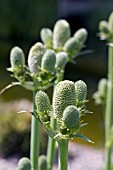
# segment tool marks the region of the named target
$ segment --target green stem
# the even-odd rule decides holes
[[[58,141],[59,151],[59,170],[68,170],[68,140],[66,140],[62,139]]]
[[[106,105],[105,120],[105,144],[109,139],[110,135],[110,131],[112,123],[113,111],[113,47],[109,47],[109,51],[108,66],[108,83],[107,94]],[[106,155],[105,170],[110,170],[111,162],[111,147],[107,147],[105,146]]]
[[[33,116],[32,115],[31,128],[31,138],[30,153],[30,157],[33,170],[38,170],[38,162],[39,148],[39,123],[38,119],[37,119]],[[35,107],[36,109],[35,104],[35,96],[36,92],[33,92],[33,112],[35,112]]]
[[[47,162],[48,170],[52,170],[53,165],[56,151],[55,147],[56,143],[55,139],[54,141],[50,136],[48,139],[47,155]],[[58,84],[58,82],[62,81],[64,76],[64,71],[61,72],[61,73],[57,75],[57,81],[55,82],[54,89],[55,89],[56,84]],[[54,131],[57,127],[57,123],[55,119],[51,118],[51,126],[53,130],[54,128]],[[54,94],[54,90],[53,91]]]
[[[56,151],[55,153],[56,150],[55,149],[56,142],[57,141],[53,140],[50,136],[48,140],[47,154],[47,164],[48,168],[46,169],[51,170],[52,170],[53,165],[55,156]],[[52,118],[51,121],[51,125],[53,129],[56,129],[56,120]]]

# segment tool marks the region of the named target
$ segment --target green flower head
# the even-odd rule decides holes
[[[57,49],[62,48],[64,44],[70,37],[71,31],[70,32],[70,27],[67,21],[63,19],[62,20],[58,20],[56,23],[54,27],[53,34],[53,45],[55,49]]]
[[[75,88],[75,86],[73,82],[68,80],[64,80],[66,81],[62,81],[60,82],[56,85],[53,97],[53,105],[54,115],[57,119],[61,120],[63,115],[63,112],[67,106],[71,105],[75,105],[76,103]]]
[[[18,170],[31,170],[32,166],[31,168],[31,163],[29,159],[25,157],[24,157],[20,159],[18,165]]]

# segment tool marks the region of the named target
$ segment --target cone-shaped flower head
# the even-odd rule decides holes
[[[47,160],[45,155],[41,155],[40,157],[39,155],[39,168],[37,169],[42,170],[47,170]]]
[[[109,20],[108,18],[108,23],[110,27],[110,29],[112,32],[113,34],[113,11],[110,15]]]
[[[68,39],[64,45],[63,50],[66,51],[69,55],[69,57],[73,58],[73,55],[77,53],[80,49],[81,47],[77,41],[76,41],[75,37],[72,37]]]
[[[103,20],[99,22],[99,30],[100,32],[105,34],[108,33],[109,33],[109,29],[108,22],[104,20]]]
[[[107,92],[107,88],[108,80],[105,78],[103,78],[99,81],[98,88],[99,95],[104,96],[106,96]]]
[[[45,49],[42,43],[39,42],[37,43],[31,47],[28,58],[28,64],[30,71],[30,72],[34,74],[34,73],[38,73],[40,69],[42,57],[45,51]]]
[[[56,56],[54,51],[52,50],[47,50],[43,56],[42,59],[41,66],[42,70],[45,70],[51,73],[54,73],[55,71],[55,70]]]
[[[63,112],[66,107],[70,105],[75,105],[76,103],[75,90],[75,86],[73,82],[68,80],[64,80],[66,81],[62,81],[57,84],[55,88],[55,90],[53,96],[53,107],[54,115],[57,119],[61,120],[63,115]]]
[[[37,92],[35,97],[36,111],[40,118],[41,115],[41,118],[44,114],[46,118],[46,115],[49,115],[49,111],[51,110],[50,101],[48,96],[45,92],[40,90],[40,91]]]
[[[71,35],[70,31],[70,27],[67,21],[62,19],[63,20],[58,20],[55,25],[54,27],[53,34],[53,45],[55,49],[60,48],[62,48],[65,42],[70,38],[70,33]]]
[[[79,112],[76,106],[71,105],[67,107],[66,108],[63,113],[63,119],[62,117],[63,122],[67,129],[72,129],[77,130],[79,128],[80,122]]]
[[[21,48],[17,47],[15,47],[11,50],[10,57],[10,61],[12,70],[14,70],[18,68],[22,68],[25,64],[25,57],[23,52]]]
[[[60,70],[64,70],[66,64],[68,59],[67,53],[63,52],[60,52],[56,54],[56,66],[55,64],[56,69]]]
[[[18,170],[31,170],[32,166],[31,168],[31,163],[29,159],[25,157],[24,157],[20,159],[18,165]]]
[[[87,86],[85,82],[81,80],[77,81],[76,80],[75,85],[76,99],[77,104],[80,102],[84,101],[86,99],[87,93]]]
[[[40,33],[42,42],[46,45],[48,46],[52,46],[53,36],[52,31],[48,28],[43,28]]]

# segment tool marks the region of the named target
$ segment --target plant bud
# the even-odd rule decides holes
[[[39,115],[41,114],[45,115],[43,114],[48,114],[48,113],[51,109],[50,101],[48,96],[45,92],[40,90],[40,91],[37,92],[35,97],[36,109],[36,110]]]
[[[87,86],[84,81],[80,80],[78,81],[76,81],[75,83],[75,87],[76,99],[77,104],[78,103],[85,100],[87,95]]]
[[[31,168],[31,163],[29,159],[25,157],[24,157],[20,159],[18,165],[18,170],[31,170],[32,166]]]
[[[25,57],[23,52],[21,48],[17,47],[14,47],[11,51],[10,56],[10,60],[11,66],[14,71],[15,68],[19,68],[20,66],[20,68],[24,66],[25,64]]]
[[[73,57],[77,52],[78,54],[78,52],[81,48],[80,44],[76,41],[75,37],[72,37],[68,39],[64,45],[63,50],[67,52],[68,53],[70,58],[74,58]]]
[[[108,22],[110,28],[113,34],[113,11],[110,15]]]
[[[31,47],[28,58],[28,64],[30,71],[30,72],[34,74],[34,73],[38,73],[40,70],[41,63],[42,57],[45,51],[45,49],[42,43],[39,42],[37,43]]]
[[[104,34],[109,33],[109,31],[108,22],[104,20],[103,20],[99,22],[99,31],[102,33],[106,33]]]
[[[62,118],[63,112],[66,107],[70,105],[75,105],[76,103],[75,88],[74,83],[72,81],[66,80],[64,81],[62,81],[57,84],[55,88],[55,90],[53,96],[53,109],[55,118],[59,119],[60,121]]]
[[[52,50],[47,50],[43,56],[42,59],[41,66],[42,70],[45,70],[51,73],[54,73],[55,71],[55,70],[56,56],[54,51]]]
[[[59,70],[64,70],[66,64],[68,59],[67,53],[63,52],[60,52],[56,54],[56,63],[55,67]]]
[[[53,36],[52,31],[48,28],[43,28],[41,31],[40,36],[41,34],[41,39],[44,44],[48,46],[52,46]]]
[[[106,96],[107,92],[107,86],[108,80],[106,78],[102,78],[99,82],[98,85],[98,89],[99,95],[104,96]]]
[[[67,107],[66,107],[63,113],[63,118],[62,119],[64,123],[64,125],[65,125],[67,129],[72,129],[77,130],[79,127],[80,123],[79,112],[76,106],[71,105]]]
[[[74,37],[78,43],[83,44],[84,44],[87,38],[88,34],[87,30],[84,28],[83,28],[79,29],[79,30],[75,32]]]
[[[53,45],[55,49],[62,48],[64,44],[70,37],[71,32],[70,31],[70,27],[67,21],[62,19],[63,20],[58,20],[56,23],[54,27],[53,34]]]
[[[38,169],[41,170],[47,170],[47,160],[45,155],[41,155],[40,157],[39,155],[39,165]]]

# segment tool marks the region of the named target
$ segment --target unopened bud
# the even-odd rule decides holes
[[[41,39],[44,44],[48,46],[52,46],[53,36],[52,31],[48,28],[43,28],[41,31],[40,36],[41,34]]]
[[[99,29],[100,33],[105,33],[103,34],[109,33],[109,31],[108,22],[104,20],[103,20],[99,22]]]
[[[78,103],[85,100],[87,95],[87,86],[85,82],[81,80],[77,81],[75,83],[75,87],[76,99],[77,104]]]
[[[25,57],[23,52],[21,48],[17,47],[15,47],[11,50],[10,57],[10,61],[12,70],[14,70],[14,69],[23,67],[25,64]]]
[[[87,38],[88,34],[87,30],[84,28],[83,28],[79,29],[79,30],[75,32],[74,36],[77,42],[81,44],[84,44]]]
[[[41,155],[40,157],[39,155],[39,167],[38,165],[39,168],[37,169],[42,170],[47,170],[47,159],[45,155]]]
[[[50,102],[48,95],[43,91],[42,92],[41,90],[37,92],[35,97],[36,109],[37,113],[40,114],[48,114],[48,113],[50,110],[51,109]]]
[[[63,52],[60,52],[56,54],[56,63],[55,67],[59,70],[64,70],[66,64],[68,59],[67,53]]]
[[[41,66],[42,70],[45,70],[51,73],[54,73],[55,71],[55,70],[56,56],[54,51],[52,50],[47,50],[43,56],[42,59]]]
[[[70,31],[70,28],[69,23],[65,20],[61,19],[63,20],[58,20],[55,25],[54,27],[53,34],[53,45],[55,49],[60,48],[62,48],[65,42],[70,38],[70,33],[71,35]]]
[[[63,113],[63,119],[62,117],[63,122],[67,129],[71,129],[78,130],[80,123],[79,111],[78,110],[76,106],[71,105],[67,107],[66,107]]]
[[[20,159],[18,165],[18,170],[31,170],[32,166],[31,168],[31,163],[29,159],[25,157],[24,157]]]
[[[45,49],[42,43],[39,42],[37,43],[31,47],[28,58],[28,64],[30,71],[30,72],[34,74],[34,73],[38,73],[40,70],[41,63],[42,57],[45,51]]]

